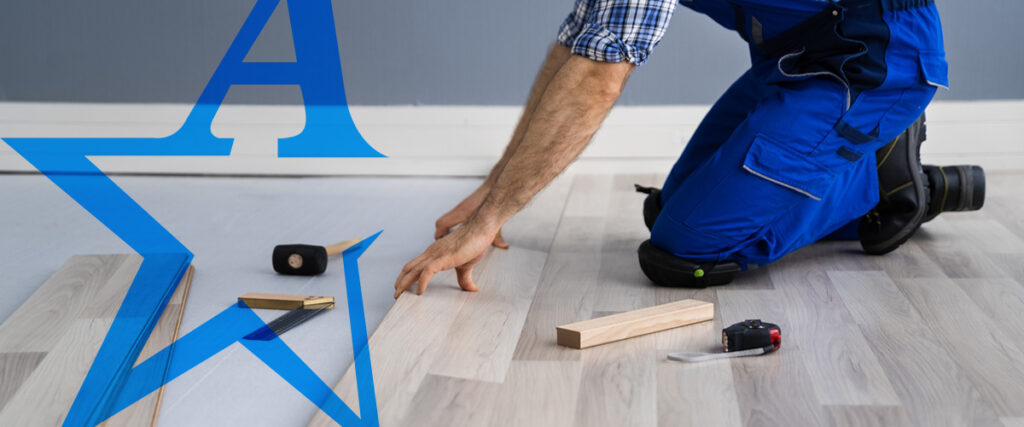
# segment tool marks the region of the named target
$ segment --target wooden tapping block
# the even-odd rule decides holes
[[[314,309],[323,307],[330,308],[334,308],[334,297],[328,296],[315,296],[276,294],[255,293],[248,293],[237,298],[239,302],[244,302],[249,308],[274,309],[289,310],[302,308],[305,309]]]
[[[557,345],[581,349],[700,322],[711,320],[714,314],[714,307],[712,303],[691,299],[687,299],[666,304],[630,311],[556,327]]]

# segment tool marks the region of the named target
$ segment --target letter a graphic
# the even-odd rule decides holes
[[[217,111],[232,85],[299,85],[305,106],[305,127],[299,135],[279,140],[278,157],[386,157],[369,145],[359,134],[349,112],[344,90],[339,49],[330,0],[296,0],[287,3],[296,62],[244,62],[245,58],[281,0],[259,0],[241,28],[182,127],[171,138],[188,139],[187,145],[194,145],[202,139],[215,143],[219,140],[212,135],[210,127]]]

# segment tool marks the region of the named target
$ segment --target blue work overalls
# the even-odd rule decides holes
[[[702,13],[741,35],[750,45],[752,65],[713,106],[696,131],[662,187],[662,210],[652,230],[652,244],[685,259],[698,262],[732,260],[744,265],[770,263],[855,221],[875,206],[879,199],[875,152],[909,127],[923,112],[938,87],[948,85],[940,21],[932,0],[854,0],[829,3],[804,0],[683,0],[679,3]]]

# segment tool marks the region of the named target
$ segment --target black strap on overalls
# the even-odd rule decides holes
[[[821,11],[770,39],[751,43],[755,51],[763,58],[772,59],[778,58],[780,71],[786,75],[798,78],[805,76],[829,74],[843,81],[849,90],[849,103],[853,102],[862,92],[877,88],[885,81],[887,73],[885,55],[890,39],[889,27],[883,19],[883,14],[890,11],[898,11],[932,5],[935,0],[830,0],[829,5]],[[836,132],[854,144],[861,144],[877,139],[879,130],[875,129],[869,133],[864,133],[840,120],[836,127]],[[732,3],[736,16],[736,29],[749,44],[751,36],[747,31],[746,15],[740,5]],[[842,156],[852,161],[860,157],[847,150]],[[752,29],[756,26],[753,16],[750,25]]]
[[[825,72],[833,74],[848,84],[854,98],[861,92],[879,87],[884,81],[886,76],[885,52],[890,38],[889,29],[882,16],[885,12],[903,10],[931,5],[935,0],[831,0],[824,10],[774,37],[754,45],[756,50],[765,58],[778,58],[799,52],[782,65],[786,74],[803,75]],[[737,13],[737,27],[745,40],[750,40],[742,7],[733,3]]]

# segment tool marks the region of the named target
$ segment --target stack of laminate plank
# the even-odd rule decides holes
[[[62,423],[95,357],[142,262],[138,255],[78,255],[70,259],[0,326],[0,426],[56,426]],[[144,360],[176,340],[194,269],[189,267],[137,359]],[[155,424],[163,392],[162,388],[105,421],[106,426],[135,426]]]

